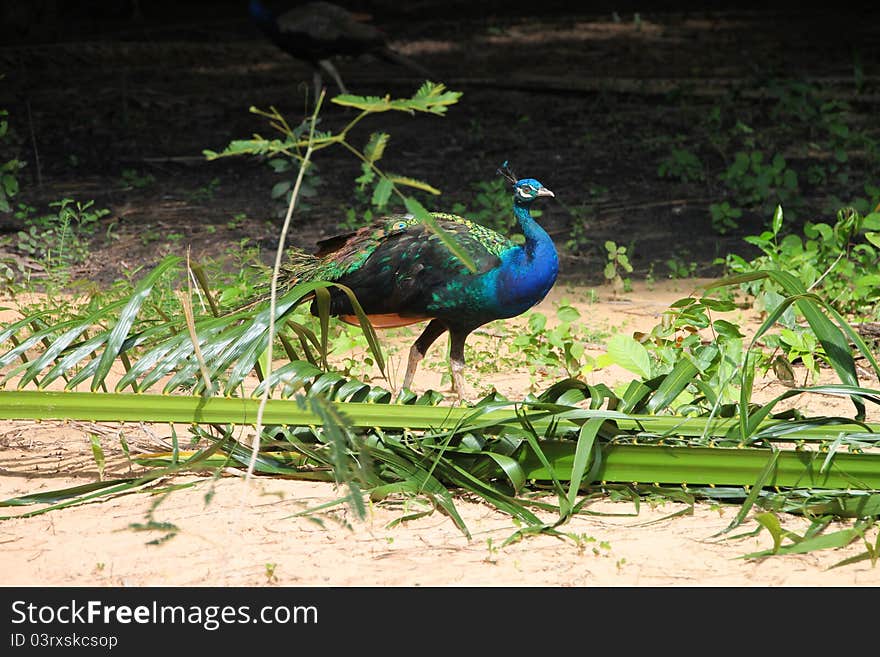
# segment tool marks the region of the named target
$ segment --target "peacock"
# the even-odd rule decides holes
[[[357,56],[368,54],[405,67],[426,78],[434,79],[433,75],[421,65],[390,48],[382,31],[372,25],[358,21],[356,16],[339,6],[328,2],[309,2],[292,8],[277,15],[259,0],[250,0],[249,13],[259,28],[283,51],[295,58],[306,62],[314,69],[314,81],[316,98],[323,86],[322,71],[328,73],[334,80],[342,93],[348,92],[331,58],[338,56]]]
[[[410,349],[403,387],[410,389],[417,366],[431,345],[445,332],[449,331],[449,355],[453,392],[464,397],[465,342],[471,331],[491,321],[518,316],[542,300],[552,287],[558,275],[558,256],[552,239],[530,214],[530,206],[539,197],[554,197],[553,193],[534,178],[518,179],[505,167],[501,174],[513,185],[513,211],[525,240],[521,245],[498,233],[461,216],[438,212],[430,213],[438,225],[455,239],[477,265],[474,273],[442,243],[438,236],[412,215],[387,216],[357,230],[319,241],[316,254],[309,254],[300,249],[292,249],[280,280],[285,289],[306,281],[332,281],[351,288],[375,328],[391,328],[427,321],[427,325]],[[350,324],[359,323],[347,295],[331,286],[330,314]],[[310,308],[313,315],[318,313],[315,301]]]

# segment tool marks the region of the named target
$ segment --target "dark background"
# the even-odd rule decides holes
[[[710,227],[708,207],[731,194],[717,181],[733,155],[710,146],[704,120],[713,107],[722,107],[722,125],[729,130],[738,120],[755,129],[768,152],[778,148],[793,166],[804,168],[822,154],[807,148],[810,132],[779,136],[794,119],[774,114],[773,81],[803,81],[828,98],[847,100],[853,129],[876,134],[880,43],[879,12],[840,4],[810,11],[792,3],[711,3],[543,2],[432,0],[406,2],[354,1],[339,3],[371,17],[398,49],[430,68],[450,88],[465,93],[444,117],[387,114],[365,120],[352,139],[362,145],[375,129],[392,134],[384,165],[388,170],[422,179],[444,190],[431,209],[450,210],[455,203],[472,203],[477,183],[490,180],[505,159],[519,175],[537,178],[558,194],[541,219],[563,251],[562,276],[601,282],[605,239],[629,247],[638,275],[664,275],[661,263],[671,257],[697,264],[696,274],[718,274],[715,259],[731,251],[751,253],[741,238],[760,229],[770,217],[763,211],[745,212],[738,228],[722,235]],[[272,133],[264,120],[248,112],[250,106],[279,108],[293,125],[304,117],[311,69],[274,48],[250,22],[245,2],[67,1],[0,2],[0,108],[8,109],[11,135],[0,156],[24,160],[19,200],[40,209],[63,197],[90,200],[111,211],[112,239],[98,231],[91,256],[78,273],[96,280],[112,280],[124,268],[150,263],[183,245],[167,235],[181,234],[196,254],[217,255],[246,238],[272,252],[281,220],[269,190],[280,178],[264,163],[244,157],[206,163],[202,149],[220,150],[232,139]],[[296,221],[290,242],[305,247],[336,229],[347,208],[355,204],[354,181],[360,167],[348,153],[331,149],[317,155],[321,184]],[[422,80],[403,68],[363,58],[338,62],[343,78],[354,93],[410,96]],[[827,219],[828,198],[863,194],[864,182],[875,181],[873,163],[860,164],[856,153],[849,181],[832,188],[801,183],[798,221]],[[687,182],[658,176],[658,164],[678,142],[701,156],[706,179]],[[328,104],[321,118],[328,128],[340,128],[351,112]],[[0,216],[0,234],[13,235],[19,227],[13,215]],[[152,180],[143,187],[126,182],[125,170]],[[860,90],[853,88],[856,61],[864,78]],[[564,247],[576,235],[578,246]]]

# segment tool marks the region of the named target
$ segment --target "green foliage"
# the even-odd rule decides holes
[[[527,315],[527,326],[525,331],[517,333],[509,344],[511,355],[520,363],[527,363],[532,382],[536,381],[538,372],[555,376],[564,375],[573,378],[577,378],[593,369],[592,358],[585,355],[585,343],[588,337],[579,321],[581,317],[580,312],[563,299],[556,307],[556,323],[551,329],[547,327],[548,317],[542,313],[534,311]]]
[[[294,183],[299,173],[301,164],[295,157],[276,156],[268,160],[267,164],[276,174],[283,175],[283,179],[273,185],[270,195],[273,201],[274,215],[279,218],[285,216],[293,193]],[[306,167],[299,190],[298,205],[303,212],[308,211],[311,207],[310,199],[316,197],[323,182],[322,178],[315,163],[310,161]],[[303,128],[308,124],[304,121],[299,127]]]
[[[361,161],[362,171],[358,184],[365,188],[372,185],[371,202],[382,207],[389,201],[391,194],[395,194],[403,203],[406,209],[420,220],[439,237],[446,247],[472,271],[477,270],[473,260],[457,243],[438,226],[429,213],[418,200],[403,193],[399,188],[403,187],[433,194],[440,194],[439,190],[428,184],[410,177],[386,172],[379,168],[377,163],[385,153],[389,137],[383,133],[373,133],[363,148],[359,149],[350,142],[349,133],[368,115],[390,111],[400,111],[412,114],[419,112],[441,115],[462,96],[460,92],[446,91],[445,85],[426,81],[411,98],[398,99],[344,95],[335,97],[330,101],[339,105],[357,109],[361,112],[338,132],[311,131],[312,120],[308,119],[293,129],[275,107],[265,111],[250,107],[252,112],[268,119],[271,126],[283,138],[269,140],[256,135],[252,139],[232,140],[222,152],[207,150],[202,152],[209,161],[224,157],[247,155],[272,158],[281,157],[291,158],[298,163],[304,162],[306,153],[313,153],[335,145],[341,145]],[[345,217],[347,222],[357,222],[356,214]]]
[[[138,189],[142,189],[155,184],[156,180],[152,174],[146,173],[140,173],[134,169],[123,169],[121,173],[122,182],[124,186]]]
[[[205,203],[213,200],[221,184],[220,179],[215,177],[210,180],[209,182],[190,193],[189,197],[191,201],[199,203]]]
[[[691,278],[696,274],[697,264],[695,261],[686,262],[681,255],[676,254],[666,260],[665,263],[669,272],[669,278],[682,279]]]
[[[735,254],[729,254],[723,261],[729,273],[744,274],[765,269],[778,269],[793,272],[806,288],[821,294],[841,313],[872,319],[880,318],[877,304],[880,294],[880,215],[877,211],[864,216],[852,207],[839,210],[834,224],[823,222],[805,222],[803,234],[785,233],[782,207],[777,207],[770,229],[754,236],[747,236],[744,240],[760,249],[761,255],[749,261]],[[769,312],[779,304],[781,288],[773,279],[757,279],[743,282],[742,289],[754,298],[757,306]]]
[[[470,408],[430,408],[440,398],[435,394],[394,396],[389,392],[297,360],[270,373],[251,395],[267,387],[297,401],[274,400],[267,405],[265,442],[255,465],[258,474],[335,481],[350,486],[344,501],[363,514],[362,490],[377,502],[392,494],[424,495],[442,509],[466,536],[470,533],[456,510],[452,490],[465,490],[515,518],[521,527],[509,540],[535,533],[561,534],[556,527],[582,511],[584,500],[613,488],[637,501],[640,495],[665,496],[692,504],[695,498],[745,501],[734,527],[754,505],[800,513],[845,516],[880,514],[876,455],[844,454],[841,449],[863,450],[877,440],[872,429],[860,422],[770,416],[778,399],[762,407],[727,402],[736,395],[726,385],[752,366],[737,355],[743,338],[735,324],[712,315],[733,310],[733,304],[706,297],[689,297],[674,303],[661,324],[648,336],[617,336],[610,341],[617,359],[640,377],[616,392],[569,377],[515,406],[495,393]],[[163,325],[140,316],[164,275],[173,274],[176,260],[168,260],[135,284],[132,295],[71,323],[46,327],[36,315],[7,326],[0,337],[15,346],[0,356],[9,383],[46,385],[66,373],[70,389],[90,380],[92,390],[106,382],[110,363],[119,359],[127,371],[116,389],[132,384],[141,392],[162,381],[167,392],[187,383],[196,393],[205,386],[196,380],[191,343],[179,320]],[[2,501],[0,506],[44,505],[32,514],[152,487],[152,483],[180,473],[248,464],[251,451],[231,437],[239,431],[229,423],[253,422],[257,399],[137,394],[118,397],[99,394],[3,391],[2,417],[47,417],[204,423],[192,427],[205,450],[137,458],[148,470],[144,477],[96,483]],[[196,319],[196,335],[216,381],[225,383],[227,394],[241,390],[239,378],[256,367],[266,323],[266,310],[255,308],[229,317],[201,316]],[[563,329],[543,343],[531,339],[517,346],[536,359],[547,355],[570,367],[581,339],[572,334],[580,314],[564,302],[556,310]],[[852,356],[828,326],[809,313],[817,340],[844,370],[852,365]],[[535,516],[528,494],[541,487],[556,494],[556,503],[540,507],[559,516],[549,524]],[[815,388],[815,392],[858,396],[876,404],[880,393],[850,385]],[[834,449],[810,452],[781,449],[777,443],[808,442],[825,447],[834,436]],[[802,303],[812,303],[792,279],[774,273],[778,283]],[[303,288],[279,299],[279,312],[289,320],[295,316],[290,300],[302,296]],[[528,330],[534,338],[546,336],[547,325],[536,318]],[[300,325],[304,343],[321,344]],[[747,402],[751,387],[740,386]],[[711,446],[742,447],[722,451]]]
[[[733,321],[715,316],[735,309],[731,302],[704,296],[678,300],[649,334],[614,335],[601,362],[621,364],[638,377],[616,392],[578,379],[597,364],[584,353],[585,336],[578,311],[565,302],[557,306],[555,328],[539,312],[527,316],[527,328],[511,341],[510,353],[536,368],[555,368],[567,376],[540,395],[512,403],[495,394],[464,408],[431,408],[440,398],[436,393],[395,395],[380,387],[345,378],[375,364],[382,370],[382,356],[365,320],[362,334],[345,329],[331,336],[326,316],[319,318],[320,338],[301,302],[306,295],[327,295],[321,283],[294,288],[279,297],[274,319],[262,304],[222,315],[203,269],[192,268],[197,282],[193,338],[170,303],[180,269],[177,259],[167,259],[106,305],[86,305],[56,324],[40,311],[2,327],[0,340],[10,348],[0,355],[5,384],[42,387],[62,379],[69,390],[86,383],[92,391],[108,387],[111,365],[120,363],[125,372],[116,389],[190,391],[193,395],[132,395],[110,398],[83,393],[4,392],[3,417],[64,417],[202,423],[193,427],[194,438],[207,449],[181,455],[175,438],[172,454],[139,458],[150,470],[142,477],[14,498],[0,505],[46,504],[45,510],[144,489],[182,472],[250,464],[250,450],[234,439],[240,424],[253,423],[256,396],[269,390],[284,398],[267,407],[265,440],[253,465],[260,474],[348,483],[347,503],[362,517],[366,492],[377,502],[391,495],[421,495],[449,516],[467,537],[468,530],[455,508],[452,490],[466,491],[510,515],[521,528],[510,539],[540,532],[563,536],[556,527],[581,512],[591,495],[614,493],[637,502],[641,495],[692,502],[697,497],[745,500],[738,522],[753,505],[841,516],[880,515],[876,456],[856,453],[876,444],[876,430],[857,421],[772,416],[773,408],[785,395],[759,408],[750,402],[759,346],[744,349],[742,332]],[[821,392],[877,403],[880,392],[858,388],[849,341],[864,346],[822,301],[789,273],[750,269],[723,285],[762,281],[780,291],[758,336],[791,360],[808,353],[827,360],[842,378],[843,386],[788,390],[787,395]],[[375,208],[385,207],[397,193],[412,212],[424,211],[418,202],[397,192],[398,185],[432,192],[424,185],[377,169],[389,138],[375,132],[361,152],[345,143],[362,160],[361,190]],[[858,251],[876,259],[877,219],[850,214],[833,227],[812,226],[814,241],[832,241],[836,229],[848,242],[863,230],[866,247]],[[283,140],[240,142],[226,154],[289,155],[304,146],[282,128]],[[233,305],[252,296],[255,284],[243,258],[219,298]],[[632,269],[626,249],[608,241],[606,277],[623,288]],[[408,110],[442,113],[453,100],[436,87],[422,88]],[[345,96],[339,104],[373,112],[406,107],[387,99]],[[808,320],[809,333],[784,325],[775,344],[767,330],[796,309]],[[764,257],[781,259],[781,210],[765,243]],[[263,356],[275,339],[283,346],[290,362],[272,372]],[[548,522],[535,516],[533,491],[556,494],[556,504],[541,502],[541,511],[559,514]],[[812,454],[778,447],[780,443],[814,442],[821,448]],[[353,123],[340,134],[317,136],[323,146],[344,142]],[[488,186],[476,212],[487,212],[496,192]],[[192,342],[199,346],[209,373],[202,379]],[[329,370],[328,356],[341,360],[345,374]],[[220,384],[228,397],[201,397]],[[679,260],[669,269],[677,275],[691,270]],[[876,561],[877,547],[867,542],[866,557]],[[260,381],[254,390],[245,379],[254,372]],[[66,208],[83,216],[89,205]],[[773,521],[763,515],[763,526],[774,532]],[[267,581],[274,576],[274,564],[267,564]],[[840,546],[844,537],[836,537],[826,545]],[[713,450],[715,444],[742,449]],[[880,372],[869,352],[864,358]],[[747,175],[757,175],[750,159]]]
[[[27,206],[20,206],[15,216],[23,224],[24,229],[18,232],[15,246],[20,252],[44,263],[47,270],[54,270],[84,261],[89,253],[89,240],[93,235],[101,218],[110,213],[107,209],[94,209],[94,201],[81,202],[66,198],[49,204],[49,208],[58,208],[55,212],[38,216],[32,216],[34,209]]]
[[[829,366],[830,362],[821,344],[812,331],[798,324],[780,328],[778,333],[768,334],[763,341],[766,347],[775,351],[756,364],[765,370],[772,366],[779,380],[787,385],[796,385],[793,370],[791,363],[798,361],[804,365],[810,379],[809,383],[817,383],[819,378],[821,366]],[[801,385],[807,385],[808,381],[804,381]],[[781,351],[781,356],[774,354]]]
[[[590,218],[595,217],[598,213],[598,201],[607,195],[608,188],[600,185],[591,185],[588,190],[590,198],[589,202],[583,205],[569,208],[563,204],[564,208],[568,211],[571,219],[569,237],[565,243],[565,249],[574,254],[581,253],[594,244],[589,227]]]
[[[703,181],[705,177],[703,165],[698,156],[691,151],[684,148],[673,147],[668,155],[658,164],[657,174],[661,177],[674,178],[684,183]]]
[[[798,199],[798,178],[796,172],[787,166],[785,158],[779,153],[775,154],[770,162],[765,162],[764,153],[758,150],[737,152],[733,162],[720,178],[734,194],[740,203],[750,208],[766,210],[780,204],[788,206],[797,204]]]
[[[720,203],[714,203],[710,205],[711,226],[715,232],[723,235],[739,227],[738,220],[742,215],[742,209],[731,207],[727,200]]]
[[[798,81],[784,81],[771,84],[770,92],[778,100],[772,111],[772,115],[779,120],[793,122],[807,127],[810,144],[813,149],[829,156],[821,158],[809,168],[808,177],[811,184],[822,185],[829,183],[846,186],[850,181],[852,174],[850,152],[862,150],[870,154],[869,163],[875,170],[880,164],[877,140],[868,133],[852,130],[849,124],[852,108],[847,101],[837,98],[829,100],[823,99],[817,87]]]
[[[606,258],[606,262],[603,273],[605,278],[614,288],[616,292],[631,291],[631,280],[623,275],[633,272],[633,268],[629,260],[627,253],[627,247],[619,246],[613,241],[605,241]]]
[[[24,163],[17,159],[11,158],[4,161],[0,160],[0,212],[7,213],[12,211],[11,202],[19,191],[19,184],[17,175],[20,169],[24,167]],[[10,133],[8,119],[8,111],[0,108],[0,148],[10,141]]]
[[[365,158],[361,163],[361,173],[355,180],[355,195],[356,205],[346,210],[345,220],[340,222],[341,228],[354,229],[370,223],[375,216],[386,212],[397,185],[409,187],[415,191],[438,195],[441,191],[426,183],[404,176],[387,172],[381,173],[375,165],[383,156],[390,139],[388,133],[372,133],[363,151]]]
[[[712,317],[712,313],[726,313],[736,309],[732,302],[708,297],[686,297],[671,304],[659,323],[648,333],[637,333],[632,337],[618,333],[607,343],[607,352],[596,360],[599,367],[616,364],[648,381],[653,380],[662,394],[654,397],[648,404],[650,411],[668,406],[678,409],[678,413],[688,413],[698,409],[705,413],[721,405],[733,403],[737,398],[737,389],[733,378],[739,367],[743,356],[742,333],[737,325],[726,319]]]
[[[693,129],[688,135],[658,136],[652,142],[671,145],[671,149],[660,155],[657,176],[691,182],[705,180],[715,186],[720,185],[723,196],[710,205],[711,227],[721,235],[737,229],[743,214],[769,217],[776,205],[783,205],[791,218],[805,210],[804,193],[817,197],[825,212],[830,213],[845,205],[852,205],[865,215],[873,208],[860,207],[851,199],[854,181],[876,178],[880,173],[880,142],[869,118],[841,97],[830,97],[819,85],[798,80],[758,80],[754,85],[770,98],[765,102],[757,102],[744,109],[739,101],[744,92],[753,91],[752,83],[732,88],[707,110],[702,107],[682,105],[682,110],[694,113]],[[855,65],[856,79],[860,67]],[[708,192],[716,197],[715,188]]]

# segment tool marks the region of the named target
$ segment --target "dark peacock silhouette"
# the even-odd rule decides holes
[[[293,248],[282,278],[284,286],[319,280],[341,283],[352,289],[375,328],[390,328],[430,320],[410,350],[403,388],[410,388],[417,365],[437,338],[447,331],[450,335],[450,360],[453,388],[460,397],[464,395],[462,371],[465,365],[464,346],[468,335],[478,327],[494,320],[517,316],[543,299],[555,282],[558,271],[558,256],[551,238],[531,216],[529,207],[536,198],[555,195],[539,182],[531,178],[518,180],[508,170],[503,173],[514,185],[513,211],[525,238],[524,244],[516,244],[503,235],[460,216],[432,212],[433,219],[471,256],[478,269],[473,273],[418,219],[408,214],[386,217],[356,231],[322,240],[315,255]],[[358,324],[348,296],[331,287],[330,313],[349,323]],[[316,315],[317,309],[313,302],[311,312]]]
[[[322,87],[322,71],[331,75],[342,93],[348,93],[338,72],[332,62],[332,58],[338,56],[358,56],[368,54],[405,67],[426,78],[434,79],[430,72],[419,64],[388,47],[384,33],[372,25],[358,21],[355,16],[340,6],[326,2],[310,2],[294,7],[276,15],[259,0],[250,0],[249,11],[256,24],[280,49],[297,59],[307,62],[313,68],[316,98]]]

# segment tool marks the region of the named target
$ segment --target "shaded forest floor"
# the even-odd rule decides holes
[[[490,182],[505,159],[520,176],[536,177],[556,192],[557,202],[545,206],[542,220],[563,252],[562,277],[600,283],[607,239],[627,247],[638,276],[666,277],[674,268],[705,276],[719,272],[715,259],[731,251],[751,253],[741,238],[760,230],[780,198],[798,219],[829,219],[835,204],[862,195],[876,164],[859,144],[850,144],[847,162],[830,168],[836,155],[822,107],[832,101],[847,104],[840,119],[851,133],[880,134],[873,118],[880,89],[878,22],[843,12],[683,12],[577,15],[558,10],[540,16],[502,14],[449,21],[429,2],[418,15],[392,14],[379,22],[397,48],[429,67],[448,87],[465,95],[442,117],[389,114],[370,118],[357,128],[352,141],[364,145],[373,130],[391,134],[385,169],[424,180],[444,191],[442,196],[425,200],[435,209],[447,211],[460,202],[473,211],[478,184]],[[311,71],[265,42],[243,13],[220,7],[210,23],[182,14],[106,26],[101,33],[67,34],[63,42],[15,45],[0,49],[0,106],[9,109],[12,138],[6,150],[28,164],[22,171],[20,200],[43,212],[49,202],[69,197],[109,209],[78,275],[110,282],[124,269],[154,262],[162,255],[192,245],[195,255],[222,255],[247,239],[271,253],[276,244],[281,205],[270,196],[274,184],[292,175],[274,173],[267,163],[241,157],[206,163],[202,149],[221,150],[231,139],[273,134],[266,121],[247,109],[277,107],[293,125],[304,118]],[[355,192],[358,162],[342,149],[330,149],[316,155],[320,183],[295,221],[291,242],[308,249],[318,237],[334,232],[350,207],[366,208]],[[771,185],[765,196],[722,179],[739,150],[762,151],[767,162],[778,152],[799,176],[795,194]],[[353,93],[411,95],[421,81],[394,65],[363,59],[342,61],[338,66]],[[724,233],[713,227],[708,207],[727,201],[745,212]],[[352,111],[327,103],[322,125],[339,129],[350,119]],[[20,223],[10,213],[0,223],[13,242]],[[699,168],[690,163],[684,151],[698,158]]]

